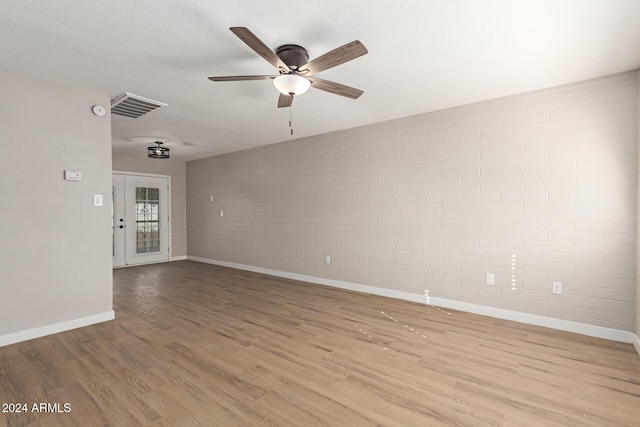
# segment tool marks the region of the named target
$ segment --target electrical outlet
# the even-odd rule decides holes
[[[224,211],[220,210],[222,211],[219,211],[220,218],[221,217],[225,216],[224,215]]]
[[[328,254],[326,257],[325,255],[325,263],[330,264],[331,262],[331,258]]]
[[[552,291],[553,294],[562,294],[562,283],[560,282],[553,282]]]
[[[495,285],[495,275],[491,273],[486,273],[485,280],[485,284],[487,285],[491,285],[491,286]]]

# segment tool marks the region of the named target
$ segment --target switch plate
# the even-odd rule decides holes
[[[553,282],[552,291],[553,294],[562,294],[562,283],[560,282]]]
[[[325,263],[330,264],[331,262],[331,258],[328,254],[326,257],[325,255]]]
[[[486,285],[491,285],[491,286],[495,285],[495,275],[491,273],[486,273],[485,281]]]
[[[225,216],[224,215],[224,211],[220,210],[222,211],[219,211],[220,218],[221,217]]]
[[[94,194],[93,197],[93,205],[96,206],[103,206],[103,195],[101,194]]]

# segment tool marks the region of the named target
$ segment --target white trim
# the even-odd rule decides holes
[[[507,320],[569,332],[626,343],[632,343],[634,334],[630,332],[560,319],[496,308],[452,300],[437,298],[431,298],[431,304],[437,306]]]
[[[0,335],[0,347],[45,336],[95,324],[115,319],[115,312],[111,310],[106,312],[66,321],[40,327],[20,331],[3,335]]]
[[[170,258],[170,262],[184,260],[188,259],[187,258],[187,256],[185,255],[181,256],[173,256]]]
[[[145,173],[136,172],[122,171],[112,171],[112,174],[125,175],[137,176],[142,177],[150,177],[165,178],[169,178],[172,176],[163,174]]]
[[[637,336],[631,332],[597,326],[537,315],[519,312],[435,297],[431,297],[429,303],[431,305],[507,320],[544,327],[600,338],[626,343],[633,343],[640,354],[640,343]],[[281,271],[224,261],[198,257],[188,255],[187,259],[200,262],[244,270],[334,287],[360,292],[426,304],[428,304],[424,295],[335,280]]]
[[[633,344],[638,354],[640,355],[640,338],[637,334],[633,334]]]
[[[174,260],[168,260],[162,259],[164,260],[151,261],[138,263],[130,264],[126,264],[118,266],[114,266],[111,268],[116,269],[117,269],[133,267],[156,264],[167,263]]]
[[[417,294],[365,285],[352,283],[288,272],[241,264],[230,262],[197,257],[187,255],[187,259],[200,262],[254,272],[318,284],[359,292],[399,299],[425,303],[424,296]]]

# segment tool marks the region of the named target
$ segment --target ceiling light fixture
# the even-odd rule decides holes
[[[304,77],[298,74],[292,73],[287,74],[282,74],[274,79],[274,84],[278,91],[285,95],[294,96],[300,95],[305,93],[309,89],[311,85],[310,81]]]
[[[156,141],[157,146],[153,147],[155,146],[148,147],[148,157],[153,158],[165,159],[170,157],[169,152],[169,148],[163,147],[162,146],[163,142]]]

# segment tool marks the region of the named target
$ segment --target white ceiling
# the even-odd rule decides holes
[[[246,26],[271,48],[290,43],[306,47],[312,59],[357,38],[370,50],[368,54],[316,76],[365,90],[356,101],[314,89],[294,100],[294,138],[308,136],[640,68],[640,0],[406,0],[384,1],[362,0],[326,0],[287,2],[272,0],[1,0],[0,5],[0,68],[106,92],[113,98],[126,91],[166,103],[170,106],[137,120],[112,115],[113,153],[145,156],[148,143],[138,141],[143,136],[168,141],[173,157],[188,160],[289,140],[288,109],[276,109],[278,93],[270,80],[214,83],[207,76],[274,74],[276,70],[227,29],[232,26]]]

